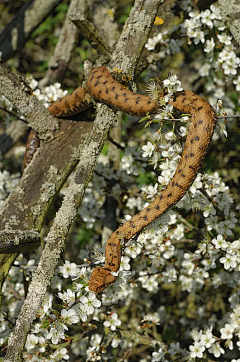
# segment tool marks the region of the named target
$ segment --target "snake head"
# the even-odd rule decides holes
[[[89,290],[90,290],[96,293],[102,292],[104,290],[113,283],[115,282],[116,278],[116,277],[111,274],[111,270],[104,267],[97,267],[97,268],[93,270],[91,276],[89,286]]]

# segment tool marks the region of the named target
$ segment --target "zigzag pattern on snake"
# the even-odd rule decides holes
[[[93,270],[90,281],[89,289],[97,293],[102,291],[114,282],[117,278],[111,273],[119,270],[121,258],[121,250],[120,241],[125,242],[130,239],[141,230],[159,216],[165,212],[180,200],[185,194],[193,182],[201,165],[212,137],[217,118],[215,112],[208,102],[199,96],[190,91],[183,91],[174,93],[171,104],[182,112],[191,114],[191,123],[180,162],[173,177],[167,186],[157,198],[151,204],[122,225],[113,233],[107,242],[105,250],[105,263],[104,267],[98,267]],[[158,105],[157,101],[153,101],[149,96],[140,95],[132,92],[113,79],[111,73],[103,66],[92,70],[87,82],[87,91],[82,87],[77,88],[73,93],[54,103],[48,108],[51,113],[58,117],[65,117],[77,113],[89,107],[89,102],[87,102],[87,92],[94,98],[124,112],[136,115],[144,115],[156,112]]]

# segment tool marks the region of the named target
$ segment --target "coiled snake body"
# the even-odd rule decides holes
[[[93,270],[90,281],[89,289],[97,293],[102,291],[116,280],[116,277],[111,273],[119,270],[121,258],[121,249],[120,242],[129,240],[142,229],[165,212],[181,199],[187,191],[193,182],[201,165],[212,137],[216,121],[216,113],[207,101],[190,91],[182,91],[174,94],[171,104],[182,112],[191,114],[191,124],[181,159],[173,177],[167,186],[160,195],[152,203],[121,226],[113,233],[107,242],[105,250],[105,263],[104,267],[98,267]],[[136,115],[146,115],[146,113],[155,113],[158,107],[157,101],[153,101],[149,96],[140,95],[130,91],[114,80],[110,72],[103,66],[92,70],[87,83],[87,91],[82,87],[77,88],[73,93],[54,103],[48,108],[51,113],[58,117],[64,117],[81,111],[90,106],[86,99],[87,92],[95,99],[110,105],[124,112]]]

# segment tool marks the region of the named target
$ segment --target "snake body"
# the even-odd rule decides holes
[[[121,240],[125,242],[130,239],[141,230],[179,201],[185,194],[193,182],[197,174],[209,146],[216,123],[216,113],[207,101],[190,91],[183,91],[174,93],[171,104],[182,112],[191,114],[191,124],[181,159],[174,175],[167,186],[157,198],[152,203],[130,219],[117,229],[111,236],[107,242],[105,250],[105,263],[104,267],[98,267],[93,270],[90,280],[89,289],[97,293],[102,291],[114,282],[117,278],[111,273],[119,270],[121,259]],[[124,112],[136,115],[146,115],[146,113],[155,113],[158,107],[158,103],[147,96],[136,94],[125,88],[113,78],[110,72],[104,66],[93,69],[87,81],[87,92],[94,98]],[[75,110],[79,107],[82,111],[86,103],[86,91],[79,87],[72,96],[68,95],[61,100],[54,103],[49,107],[49,111],[54,115],[59,117],[64,116],[71,109]],[[78,98],[79,93],[83,94],[83,97]]]
[[[49,112],[54,116],[61,118],[63,118],[71,116],[80,113],[90,107],[90,102],[88,101],[89,95],[86,90],[86,89],[82,87],[79,87],[76,89],[71,93],[62,98],[63,99],[58,100],[48,107]]]

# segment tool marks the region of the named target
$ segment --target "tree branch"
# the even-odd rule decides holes
[[[12,253],[12,248],[14,248],[14,251],[18,251],[18,247],[19,247],[21,252],[34,250],[35,248],[39,246],[40,242],[40,235],[38,232],[30,230],[22,231],[24,230],[3,230],[5,231],[0,231],[0,253],[3,248],[5,254],[6,253]],[[23,244],[25,244],[25,249],[24,251]]]
[[[0,63],[0,90],[1,94],[5,95],[16,107],[20,112],[26,119],[31,126],[38,134],[40,139],[44,139],[53,138],[53,132],[58,129],[58,122],[35,96],[33,96],[32,91],[28,85],[22,80]]]
[[[75,25],[79,28],[81,32],[84,36],[97,51],[100,54],[104,55],[108,61],[110,59],[112,51],[111,49],[104,40],[99,33],[92,23],[88,20],[82,15],[78,12],[75,14],[70,16],[70,18]]]
[[[109,132],[114,122],[114,113],[107,106],[99,105],[97,116],[95,120],[93,129],[88,140],[85,144],[82,151],[81,159],[77,167],[74,179],[71,182],[66,192],[62,205],[57,214],[46,240],[46,245],[41,257],[37,270],[33,277],[32,282],[29,288],[29,292],[20,312],[14,332],[10,335],[7,353],[5,362],[9,362],[18,361],[21,357],[21,352],[25,342],[26,336],[30,329],[32,322],[36,317],[36,313],[41,304],[65,243],[66,236],[75,217],[79,206],[83,197],[85,189],[92,174],[100,152]],[[141,54],[142,49],[146,41],[157,11],[159,5],[161,1],[157,0],[148,1],[138,0],[132,10],[129,18],[121,36],[121,47],[118,45],[113,55],[113,60],[110,66],[117,66],[123,69],[136,69],[138,60]],[[129,45],[134,39],[136,46],[130,50]],[[122,46],[121,55],[125,54],[124,59],[122,55],[118,61],[119,50]],[[125,43],[126,41],[127,47],[125,52]],[[133,35],[129,30],[133,30]]]
[[[64,22],[63,26],[60,33],[59,39],[54,51],[54,55],[50,59],[48,64],[49,68],[47,73],[45,77],[39,82],[39,86],[42,87],[46,86],[55,82],[59,82],[61,83],[64,77],[70,61],[72,53],[79,35],[79,30],[68,17],[77,9],[81,14],[85,14],[87,10],[86,0],[71,0]]]

